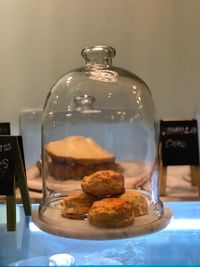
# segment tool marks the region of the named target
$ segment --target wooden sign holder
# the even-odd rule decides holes
[[[16,229],[16,187],[19,187],[21,195],[22,202],[24,210],[26,216],[31,216],[31,210],[30,199],[27,185],[27,181],[26,176],[25,167],[21,150],[20,149],[19,141],[19,137],[15,136],[9,136],[7,137],[15,138],[15,156],[14,160],[15,162],[14,175],[13,180],[14,178],[12,194],[6,195],[6,202],[7,222],[7,231],[15,231]]]
[[[160,196],[166,196],[167,178],[167,167],[170,165],[190,165],[191,182],[190,180],[191,186],[198,186],[198,193],[200,197],[200,167],[199,163],[198,138],[198,134],[197,124],[196,120],[192,120],[178,121],[169,120],[167,121],[161,121],[161,124],[165,124],[163,125],[171,131],[168,132],[165,128],[164,135],[165,136],[169,133],[169,141],[174,145],[184,145],[186,149],[191,146],[192,150],[187,150],[187,155],[186,159],[185,156],[178,154],[179,156],[177,158],[176,151],[173,150],[173,155],[171,152],[170,157],[166,160],[165,156],[165,165],[163,162],[163,156],[166,155],[164,151],[163,145],[166,140],[162,142],[162,136],[161,137],[160,140],[158,154],[159,161],[160,183]],[[175,135],[173,140],[173,131]],[[161,128],[161,136],[162,135],[162,130]],[[180,130],[180,134],[176,134],[179,132]],[[176,156],[174,159],[174,154]],[[178,139],[178,143],[176,143]]]
[[[166,196],[167,179],[167,166],[165,166],[163,165],[162,154],[162,145],[160,142],[159,147],[158,153],[159,165],[160,181],[159,189],[160,191],[160,196]]]
[[[160,196],[166,196],[167,192],[166,193],[167,183],[167,167],[169,166],[165,166],[163,165],[162,156],[162,145],[160,142],[159,147],[159,164],[160,182]],[[198,188],[198,193],[200,197],[200,166],[198,165],[191,165],[190,168],[191,182],[190,180],[191,186],[197,186]]]
[[[197,186],[198,188],[198,192],[200,197],[200,166],[198,165],[192,165],[191,167],[190,165],[191,180],[191,185],[193,186]]]

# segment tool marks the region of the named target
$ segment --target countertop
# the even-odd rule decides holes
[[[17,228],[16,232],[7,232],[5,223],[6,221],[6,210],[4,204],[0,205],[0,266],[7,266],[11,264],[15,266],[43,266],[48,264],[50,256],[59,254],[72,255],[66,259],[75,259],[75,265],[125,265],[129,264],[133,265],[156,264],[162,265],[167,264],[187,264],[200,264],[200,256],[199,252],[200,244],[200,201],[188,202],[182,201],[180,202],[165,202],[164,204],[172,209],[174,215],[169,225],[163,230],[152,234],[139,237],[122,239],[117,240],[99,241],[82,240],[60,237],[46,233],[38,229],[29,217],[24,216],[23,206],[17,203]],[[33,204],[32,209],[37,208],[38,204]]]

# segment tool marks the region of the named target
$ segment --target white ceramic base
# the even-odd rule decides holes
[[[152,222],[140,224],[141,223],[137,222],[143,220],[142,216],[136,218],[134,224],[130,226],[126,227],[116,228],[102,228],[96,227],[92,225],[86,220],[78,220],[66,219],[66,227],[63,225],[57,225],[49,224],[41,220],[38,214],[38,209],[33,210],[32,215],[32,219],[35,224],[42,230],[51,234],[52,234],[64,237],[80,239],[91,240],[107,240],[127,238],[145,235],[156,232],[165,228],[169,223],[173,215],[173,213],[171,209],[167,207],[164,207],[164,213],[163,217],[159,219]]]

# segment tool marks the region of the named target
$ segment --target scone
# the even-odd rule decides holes
[[[63,139],[50,142],[45,145],[45,156],[50,174],[57,179],[82,179],[85,175],[89,175],[96,171],[104,169],[108,169],[117,170],[119,165],[115,163],[115,159],[114,155],[110,153],[103,148],[95,142],[92,138],[88,137],[80,136],[70,136]]]
[[[134,212],[134,213],[136,217],[148,214],[148,204],[146,199],[144,195],[138,191],[126,191],[125,193],[120,196],[120,200],[121,199],[132,205]]]
[[[83,191],[84,192],[90,194],[91,194],[100,198],[105,198],[115,196],[121,194],[125,191],[124,182],[124,178],[122,174],[114,171],[112,170],[101,170],[103,171],[98,171],[88,176],[84,177],[81,183],[81,187]]]
[[[65,218],[78,219],[82,219],[86,217],[88,212],[92,205],[95,200],[98,200],[94,196],[88,195],[82,192],[72,192],[62,200],[61,201],[60,203],[61,207],[61,215]]]
[[[134,221],[134,213],[131,205],[128,203],[124,201],[119,198],[106,198],[99,201],[95,201],[89,211],[88,216],[89,223],[93,224],[95,226],[109,228],[125,227],[126,226],[132,225]]]

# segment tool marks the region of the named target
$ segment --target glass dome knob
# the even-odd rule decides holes
[[[81,54],[84,59],[85,59],[87,65],[88,64],[112,64],[112,58],[116,55],[116,51],[113,47],[107,46],[96,46],[92,47],[88,47],[82,50]]]

